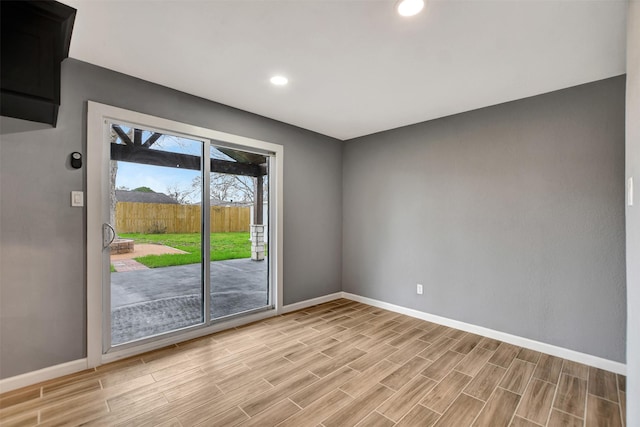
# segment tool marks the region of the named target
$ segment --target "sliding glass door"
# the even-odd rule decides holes
[[[159,131],[140,125],[109,120],[105,140],[109,155],[103,168],[109,174],[103,178],[109,188],[104,193],[105,213],[103,227],[103,351],[107,352],[114,348],[133,346],[206,326],[214,322],[272,307],[269,261],[269,170],[270,156],[224,145],[209,139],[198,139],[175,132]]]

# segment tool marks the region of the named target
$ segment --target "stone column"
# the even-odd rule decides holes
[[[259,224],[252,224],[250,227],[251,251],[251,259],[255,261],[260,261],[264,260],[265,256],[265,243],[264,239],[265,225]]]

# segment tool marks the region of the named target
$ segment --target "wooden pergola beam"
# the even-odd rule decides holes
[[[132,141],[129,136],[122,129],[119,125],[112,125],[113,129],[126,145],[143,146],[148,148],[154,144],[163,134],[155,132],[142,144],[142,138],[143,130],[139,129],[134,129],[134,140]]]
[[[112,125],[112,128],[124,143],[129,146],[133,146],[134,144],[126,133],[117,125]]]
[[[155,132],[147,139],[143,145],[143,146],[148,148],[149,147],[155,143],[163,134]]]
[[[144,132],[140,129],[134,129],[134,139],[133,141],[135,146],[142,146],[142,132]]]
[[[151,150],[143,145],[138,146],[119,144],[111,144],[111,159],[114,160],[152,165],[194,170],[201,170],[201,159],[199,156],[155,150]],[[260,177],[266,175],[266,165],[249,164],[215,159],[210,159],[212,172],[245,176]]]

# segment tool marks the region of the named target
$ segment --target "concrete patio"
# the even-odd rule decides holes
[[[201,297],[201,264],[186,265],[117,273],[111,273],[112,340],[112,344],[118,344],[197,324],[202,322]],[[218,318],[266,306],[268,295],[267,285],[268,269],[268,261],[255,262],[250,259],[237,259],[233,260],[211,262],[211,318]]]

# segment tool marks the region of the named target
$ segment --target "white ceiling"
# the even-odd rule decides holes
[[[71,57],[340,139],[347,139],[623,74],[625,70],[626,1],[622,0],[429,0],[421,15],[403,19],[394,10],[395,0],[336,0],[114,1],[62,0],[78,9],[71,45]],[[288,87],[273,87],[268,78],[279,72],[290,78]]]

